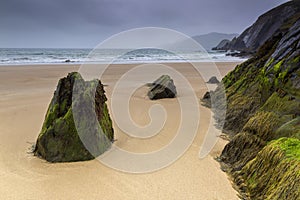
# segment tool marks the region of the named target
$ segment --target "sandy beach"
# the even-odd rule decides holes
[[[200,160],[198,156],[200,146],[207,130],[211,113],[207,108],[200,106],[201,117],[197,135],[191,146],[179,160],[167,167],[155,172],[143,174],[133,174],[117,171],[103,165],[97,160],[83,162],[51,164],[30,154],[30,147],[34,144],[42,126],[46,111],[59,79],[71,72],[79,70],[79,65],[36,65],[34,66],[0,66],[0,193],[1,199],[92,199],[115,200],[153,199],[172,200],[176,199],[181,200],[185,199],[204,200],[231,200],[238,199],[237,192],[233,189],[230,181],[225,173],[221,171],[220,166],[214,159],[222,150],[227,141],[220,139],[209,156]],[[160,101],[170,117],[166,123],[162,133],[148,140],[131,138],[116,126],[114,127],[115,131],[116,145],[126,150],[139,153],[153,151],[165,146],[173,138],[173,134],[179,122],[178,115],[179,110],[175,108],[177,104],[177,99],[165,99]],[[144,114],[153,103],[146,96],[146,88],[142,87],[135,92],[130,103],[130,109],[133,120],[138,124],[143,125],[149,123],[149,116]],[[105,89],[110,107],[110,99],[114,86],[123,73],[133,68],[134,64],[116,65],[110,67],[105,73],[101,81],[106,85]],[[177,70],[187,78],[192,86],[199,100],[207,90],[205,82],[195,76],[195,71],[181,63],[167,64]],[[239,63],[225,62],[216,63],[222,77]],[[204,67],[207,63],[201,63]]]

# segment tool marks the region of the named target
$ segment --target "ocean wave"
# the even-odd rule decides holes
[[[70,63],[109,63],[112,61],[115,63],[136,63],[173,62],[204,62],[211,61],[215,62],[222,61],[240,61],[244,59],[234,57],[226,56],[225,53],[212,52],[208,53],[198,52],[180,52],[176,53],[163,50],[159,49],[143,49],[133,50],[103,49],[98,49],[94,51],[90,54],[91,49],[37,49],[0,49],[0,64],[53,64],[66,63],[67,60],[69,64]]]
[[[27,57],[23,57],[21,58],[13,58],[12,60],[16,61],[20,61],[24,60],[24,61],[28,60],[32,60],[32,59]]]

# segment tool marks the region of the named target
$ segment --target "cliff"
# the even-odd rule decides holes
[[[280,27],[289,20],[289,18],[299,12],[300,8],[300,0],[293,0],[295,1],[290,1],[275,8],[260,16],[255,23],[244,31],[240,36],[236,37],[226,44],[221,46],[221,44],[213,49],[220,50],[230,50],[234,51],[234,50],[251,53],[256,52],[260,46],[261,46],[277,32]]]
[[[299,164],[300,156],[299,152],[300,142],[300,16],[298,12],[288,18],[258,50],[251,59],[239,65],[221,81],[224,85],[227,98],[227,105],[217,99],[222,99],[222,87],[219,86],[216,90],[205,96],[206,105],[212,97],[217,102],[215,116],[217,121],[221,120],[223,116],[218,115],[218,109],[227,107],[227,113],[225,117],[224,131],[229,135],[230,141],[225,147],[219,159],[222,163],[223,169],[231,174],[237,187],[240,191],[243,199],[300,199],[300,171]],[[279,9],[293,9],[289,6],[296,2],[289,2],[267,13],[262,19]],[[265,39],[254,42],[255,34],[248,37],[246,44],[260,43]],[[272,33],[273,29],[267,25],[261,24],[262,27],[269,27],[265,32]]]
[[[224,40],[229,40],[229,41],[233,39],[233,38],[238,36],[238,34],[233,34],[219,33],[213,32],[211,33],[210,33],[202,35],[193,36],[192,39],[199,43],[205,50],[209,51],[218,44],[219,41]]]
[[[227,39],[225,39],[221,41],[217,46],[212,48],[212,50],[226,50],[227,46],[229,45],[231,41]]]

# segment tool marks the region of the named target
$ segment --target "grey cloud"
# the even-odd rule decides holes
[[[253,23],[259,15],[273,7],[286,1],[283,0],[268,0],[264,1],[258,0],[187,0],[183,1],[165,0],[2,0],[0,3],[0,47],[28,47],[32,46],[51,47],[59,46],[74,47],[92,46],[105,39],[112,34],[132,28],[147,26],[157,26],[175,29],[184,33],[191,35],[201,34],[214,31],[227,33],[240,32]]]

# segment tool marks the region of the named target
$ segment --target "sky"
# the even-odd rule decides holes
[[[134,28],[147,27],[160,27],[173,29],[191,36],[213,32],[228,33],[240,33],[253,23],[260,15],[274,7],[288,1],[286,0],[183,0],[179,1],[173,0],[0,0],[0,48],[92,48],[114,34]]]

